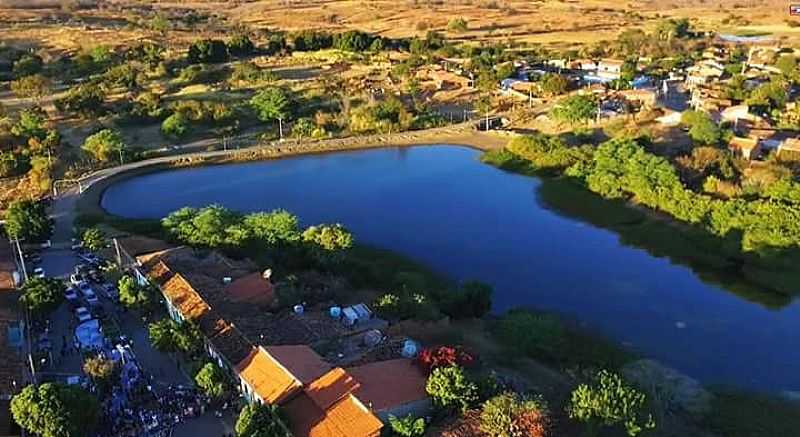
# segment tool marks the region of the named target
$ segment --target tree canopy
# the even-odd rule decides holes
[[[46,241],[50,236],[52,232],[52,222],[47,213],[45,205],[41,202],[23,199],[12,202],[6,211],[5,218],[5,227],[7,235],[11,238],[17,238],[32,242],[39,242]]]
[[[224,42],[220,40],[208,39],[204,39],[195,42],[190,45],[188,52],[188,58],[190,63],[218,63],[227,61],[229,55],[228,48]]]
[[[478,386],[469,379],[461,367],[455,366],[443,367],[435,368],[429,377],[426,384],[426,391],[431,397],[435,405],[441,408],[448,409],[456,409],[464,412],[478,401]]]
[[[551,116],[557,120],[573,125],[586,122],[592,120],[596,114],[597,110],[597,106],[593,99],[589,96],[583,95],[576,95],[565,98],[554,107],[551,111]]]
[[[197,373],[194,379],[197,385],[202,391],[206,395],[214,399],[219,399],[223,398],[230,388],[230,381],[224,370],[217,365],[209,362],[204,365]]]
[[[586,423],[591,433],[599,427],[605,427],[622,426],[628,435],[633,437],[648,429],[655,428],[655,423],[651,415],[646,412],[646,398],[645,394],[625,383],[619,375],[602,369],[596,376],[593,384],[581,384],[572,393],[567,409],[570,417]]]
[[[107,242],[105,234],[98,227],[92,227],[87,229],[82,233],[81,238],[82,245],[89,250],[95,252],[101,250],[107,246]]]
[[[22,294],[19,301],[29,310],[33,313],[39,315],[44,316],[57,309],[64,299],[64,293],[66,289],[62,281],[55,278],[46,278],[32,277],[23,284],[22,289]]]
[[[109,129],[104,129],[96,133],[87,137],[82,146],[82,149],[91,155],[96,161],[106,162],[114,158],[126,149],[126,145],[120,134],[113,130]]]
[[[121,304],[128,308],[145,309],[149,307],[154,301],[154,291],[148,286],[141,286],[132,276],[126,275],[120,278],[118,282],[119,296],[119,300]]]
[[[252,403],[245,406],[240,413],[235,426],[236,435],[239,437],[293,437],[287,426],[277,406],[273,405],[264,405],[256,403]]]
[[[266,122],[281,119],[286,119],[290,113],[290,102],[288,94],[282,88],[271,87],[260,91],[250,99],[250,104],[259,119]]]
[[[13,418],[20,426],[29,432],[44,437],[76,437],[85,436],[95,428],[99,417],[99,403],[96,398],[77,386],[52,383],[44,383],[37,386],[31,385],[27,386],[18,394],[12,398],[10,407]]]

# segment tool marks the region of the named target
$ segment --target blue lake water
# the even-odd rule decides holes
[[[617,234],[558,214],[542,205],[536,191],[541,182],[536,178],[510,174],[479,162],[479,151],[453,146],[374,150],[298,157],[272,161],[185,169],[149,174],[119,182],[108,188],[101,203],[110,213],[133,218],[159,218],[183,206],[200,207],[215,203],[244,212],[284,208],[298,215],[306,225],[324,222],[343,222],[359,241],[400,252],[456,279],[479,279],[495,287],[494,310],[498,312],[522,305],[558,312],[703,381],[769,391],[800,390],[800,306],[797,301],[774,310],[746,300],[714,284],[704,282],[691,269],[654,256],[641,249],[621,244]]]

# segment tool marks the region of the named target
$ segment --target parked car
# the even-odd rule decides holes
[[[82,288],[81,291],[82,294],[84,299],[89,305],[94,306],[99,304],[99,301],[97,296],[95,293],[91,288],[87,287],[88,288]]]
[[[70,302],[74,302],[78,300],[78,296],[77,291],[74,287],[68,287],[65,292],[64,296],[66,300]]]
[[[82,282],[84,282],[84,278],[82,274],[78,273],[75,273],[70,275],[69,279],[71,284],[77,286]]]
[[[92,315],[89,310],[85,307],[78,307],[75,311],[75,316],[79,322],[80,323],[82,323],[92,319]]]
[[[38,267],[33,270],[34,276],[41,278],[45,278],[45,272],[43,268],[39,267]]]
[[[102,283],[104,279],[103,278],[99,271],[95,270],[90,270],[88,275],[90,280],[96,283]]]

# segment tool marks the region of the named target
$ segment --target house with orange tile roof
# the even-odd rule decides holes
[[[300,345],[296,346],[275,346],[267,347],[261,346],[252,348],[249,354],[234,367],[239,376],[242,391],[249,401],[265,404],[280,404],[302,390],[305,384],[311,383],[330,369],[330,365],[327,363],[308,346]]]
[[[348,368],[347,372],[359,383],[353,394],[361,401],[377,416],[382,420],[386,421],[390,415],[397,417],[404,417],[410,414],[420,417],[430,413],[431,403],[426,391],[427,376],[409,359],[401,358],[397,359],[374,362],[355,367]],[[391,386],[391,390],[386,389]]]
[[[378,437],[383,426],[382,422],[353,394],[359,387],[359,383],[343,369],[337,367],[310,384],[297,396],[284,405],[284,410],[289,420],[290,428],[295,436],[322,437]]]

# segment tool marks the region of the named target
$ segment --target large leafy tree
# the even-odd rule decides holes
[[[563,75],[551,73],[548,73],[543,76],[539,82],[539,85],[543,93],[548,96],[554,96],[562,94],[567,90],[569,82]]]
[[[239,437],[293,437],[287,426],[277,406],[273,405],[249,404],[242,409],[235,426],[236,435]]]
[[[600,427],[623,427],[628,436],[635,436],[647,429],[655,428],[655,423],[651,415],[646,412],[646,395],[627,384],[619,375],[602,369],[595,377],[593,383],[579,385],[572,393],[567,409],[570,418],[586,423],[588,435],[595,435]]]
[[[455,366],[435,368],[427,380],[426,387],[426,391],[431,397],[435,405],[441,408],[448,409],[457,409],[464,412],[477,402],[478,398],[478,386],[469,379],[461,367]]]
[[[82,233],[81,237],[81,241],[83,246],[91,251],[98,251],[106,247],[107,243],[106,236],[98,227],[92,227],[87,229]]]
[[[289,108],[290,104],[290,100],[286,92],[280,88],[272,87],[259,91],[256,95],[251,98],[250,103],[259,119],[266,122],[281,119],[286,119],[290,113]]]
[[[226,61],[228,58],[228,49],[225,43],[219,40],[205,39],[206,40],[195,41],[189,48],[188,55],[190,63],[217,63]]]
[[[580,95],[574,95],[566,98],[551,110],[552,117],[560,121],[573,125],[587,122],[594,118],[597,111],[597,107],[594,101],[590,96]]]
[[[11,412],[14,419],[21,427],[33,434],[43,437],[78,437],[90,434],[96,425],[99,417],[99,404],[96,398],[78,387],[52,383],[45,383],[38,386],[29,385],[11,399]]]
[[[69,111],[76,112],[86,117],[101,114],[103,111],[103,103],[106,97],[103,88],[97,84],[84,83],[76,86],[70,89],[65,97],[60,99],[55,102],[56,107],[61,111]]]
[[[25,307],[33,313],[39,315],[44,315],[48,314],[57,308],[63,301],[64,297],[65,287],[62,281],[54,278],[45,278],[33,277],[24,283],[21,296],[20,301]]]
[[[86,374],[96,381],[108,382],[114,372],[115,365],[113,360],[99,356],[87,358],[84,362],[83,369]]]
[[[121,277],[118,282],[119,296],[119,300],[121,304],[128,308],[144,309],[149,307],[153,302],[153,293],[149,287],[139,285],[133,277],[127,275]]]
[[[336,224],[330,225],[325,224],[308,227],[302,234],[303,241],[308,245],[311,254],[320,264],[325,265],[334,264],[342,261],[348,249],[352,247],[354,239],[350,232],[340,224]]]
[[[11,133],[14,135],[28,140],[32,138],[44,139],[48,132],[46,125],[47,121],[46,115],[41,108],[36,107],[34,108],[26,109],[20,112],[18,120],[11,128]]]
[[[411,415],[399,418],[389,414],[389,424],[394,434],[403,437],[422,437],[425,433],[425,418],[416,418]]]
[[[150,341],[154,348],[162,352],[180,352],[190,355],[194,355],[202,349],[203,345],[202,335],[197,326],[191,322],[178,323],[171,319],[162,319],[149,325],[148,329]]]
[[[162,220],[162,224],[169,233],[182,242],[195,246],[214,248],[225,246],[236,246],[241,244],[250,237],[245,227],[241,225],[241,216],[236,213],[218,205],[212,205],[201,209],[184,208],[172,213]]]
[[[549,422],[547,406],[540,398],[526,399],[513,392],[506,392],[493,397],[485,402],[482,408],[480,418],[480,430],[492,437],[545,437],[549,428]]]
[[[689,135],[693,142],[700,145],[713,145],[719,142],[721,137],[721,131],[708,114],[698,111],[685,111],[681,117],[681,123],[689,127]]]
[[[194,379],[196,384],[205,394],[211,398],[218,399],[222,398],[229,392],[230,386],[230,380],[222,368],[215,364],[208,362],[197,373]]]
[[[126,145],[120,135],[116,131],[109,129],[104,129],[86,138],[82,149],[88,153],[98,161],[105,162],[112,159],[117,155],[121,153],[126,149]]]
[[[272,246],[287,245],[298,242],[301,238],[301,233],[299,229],[299,222],[297,217],[285,210],[278,209],[267,213],[262,212],[250,214],[244,217],[244,224],[249,230],[252,236],[267,243]]]
[[[27,98],[40,99],[51,92],[51,82],[41,74],[34,74],[36,75],[25,76],[16,80],[11,83],[11,89],[16,96],[23,98]]]
[[[5,224],[6,232],[10,238],[17,238],[33,242],[39,242],[47,240],[50,236],[52,232],[52,222],[48,215],[44,204],[40,202],[32,200],[17,200],[12,203],[6,211],[5,218]]]

